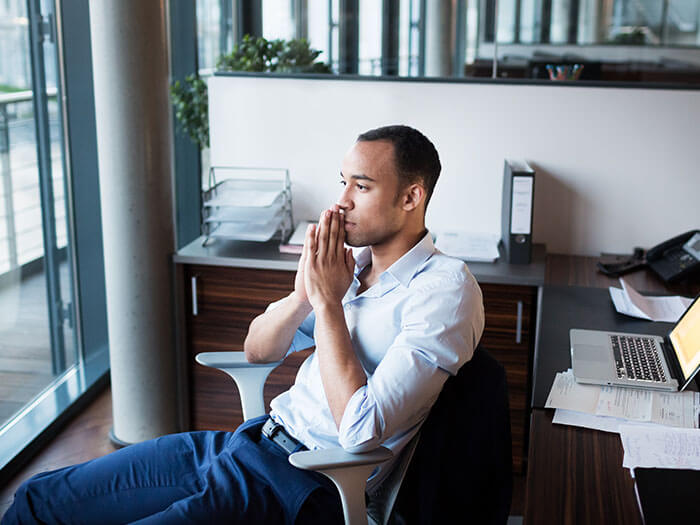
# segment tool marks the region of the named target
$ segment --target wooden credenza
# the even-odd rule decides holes
[[[250,322],[272,302],[292,292],[296,265],[289,260],[285,269],[269,269],[257,267],[239,267],[237,263],[252,264],[250,260],[260,260],[260,252],[245,261],[216,253],[202,253],[201,241],[196,241],[177,255],[175,262],[182,265],[183,292],[182,296],[185,325],[184,341],[188,386],[190,430],[233,430],[242,422],[240,403],[234,382],[225,374],[196,364],[194,358],[199,352],[241,351]],[[521,474],[525,469],[529,414],[530,373],[535,334],[538,286],[530,284],[510,284],[502,282],[480,282],[484,298],[486,323],[481,345],[503,364],[506,370],[510,399],[514,471]],[[268,410],[271,399],[288,389],[294,381],[298,367],[312,350],[290,355],[283,364],[272,372],[266,384],[264,395]],[[479,281],[479,265],[469,264],[470,268]],[[508,280],[487,273],[485,279],[491,281]],[[488,265],[488,273],[496,271],[496,265]],[[544,263],[541,268],[544,277]]]

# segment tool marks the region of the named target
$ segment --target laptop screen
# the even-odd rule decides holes
[[[674,348],[685,378],[690,378],[700,363],[700,301],[698,297],[691,305],[673,329],[669,336]]]

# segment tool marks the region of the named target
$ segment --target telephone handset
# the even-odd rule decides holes
[[[668,240],[646,251],[640,248],[636,248],[631,256],[609,256],[603,255],[597,265],[599,270],[603,273],[610,276],[617,276],[635,270],[644,266],[648,266],[666,282],[672,282],[682,279],[700,271],[700,230],[691,230]]]
[[[691,230],[662,243],[647,251],[646,256],[647,265],[666,282],[673,282],[684,278],[700,270],[700,230]]]

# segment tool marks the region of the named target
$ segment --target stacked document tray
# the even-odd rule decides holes
[[[265,242],[275,238],[282,240],[286,239],[290,233],[293,225],[291,195],[291,187],[288,170],[284,169],[212,167],[210,171],[208,189],[203,190],[202,232],[205,237],[205,245],[211,238]]]

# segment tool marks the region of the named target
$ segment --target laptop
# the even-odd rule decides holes
[[[570,339],[573,374],[577,382],[583,383],[673,391],[684,390],[693,379],[700,369],[700,296],[697,296],[666,337],[652,335],[577,329],[570,329]]]

